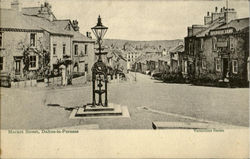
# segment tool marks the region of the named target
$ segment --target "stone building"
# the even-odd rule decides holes
[[[216,79],[225,80],[225,78],[235,78],[239,79],[243,81],[247,81],[247,61],[249,54],[249,18],[245,18],[241,19],[236,19],[215,29],[209,31],[208,36],[204,38],[204,50],[199,57],[196,58],[197,63],[196,72],[196,76],[207,76],[209,75]]]
[[[182,63],[187,64],[187,71],[189,75],[194,78],[208,78],[217,81],[228,81],[228,79],[237,78],[246,81],[247,77],[247,59],[249,55],[249,45],[248,47],[249,39],[249,18],[237,19],[237,12],[233,9],[222,7],[219,13],[216,7],[214,12],[210,15],[209,12],[204,18],[204,25],[199,26],[195,25],[187,28],[188,34],[185,38],[185,56]]]
[[[72,57],[70,56],[72,59],[72,72],[75,73],[84,73],[90,76],[91,76],[91,68],[93,65],[95,61],[95,57],[94,48],[95,42],[92,38],[90,32],[86,32],[86,36],[79,32],[78,22],[75,20],[71,21],[70,19],[67,19],[63,20],[55,20],[52,22],[55,27],[56,25],[59,29],[63,29],[67,31],[71,34],[73,35],[71,42],[72,41],[71,47]]]
[[[79,32],[78,22],[75,20],[71,22],[70,20],[57,20],[53,13],[49,4],[45,3],[39,7],[20,8],[18,1],[16,0],[11,3],[11,9],[0,9],[1,15],[0,33],[1,41],[0,39],[1,44],[0,49],[1,53],[0,58],[0,70],[7,72],[15,79],[30,78],[39,78],[39,76],[44,76],[44,72],[45,68],[49,67],[50,71],[55,74],[58,74],[59,70],[59,65],[62,64],[66,65],[67,72],[71,74],[73,72],[84,72],[91,75],[91,67],[93,64],[95,59],[94,48],[94,40],[92,40],[89,33],[85,36]]]
[[[9,73],[12,77],[18,79],[23,78],[25,74],[30,74],[29,76],[33,76],[31,74],[37,74],[39,70],[42,66],[42,54],[49,50],[49,45],[45,40],[49,32],[47,32],[36,25],[27,17],[14,10],[8,9],[0,9],[1,16],[0,33],[1,37],[0,44],[0,51],[1,71]],[[25,64],[24,56],[25,58],[25,54],[29,54],[27,58],[29,62]],[[23,67],[26,67],[26,71],[24,71]]]
[[[127,55],[127,70],[131,70],[132,68],[132,66],[138,56],[140,56],[140,55],[139,51],[136,50],[132,48],[131,48],[127,50],[126,49]]]
[[[176,73],[180,71],[182,71],[182,65],[184,50],[184,46],[185,45],[181,44],[179,45],[174,48],[170,50],[169,49],[170,59],[170,64],[169,62],[170,68],[170,72],[174,72]]]

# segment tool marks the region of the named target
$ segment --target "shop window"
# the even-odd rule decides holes
[[[220,71],[221,69],[221,62],[219,58],[216,58],[216,63],[215,61],[216,65],[216,71]]]
[[[56,56],[56,49],[57,45],[55,44],[53,44],[53,55]]]
[[[35,46],[35,38],[36,34],[35,33],[31,33],[30,36],[30,46],[33,47]]]
[[[3,70],[3,57],[0,57],[0,70]]]
[[[37,61],[38,63],[37,58],[37,56],[29,56],[29,68],[32,69],[36,69],[37,67]]]
[[[66,53],[66,44],[63,44],[63,55],[67,54]]]
[[[238,73],[238,61],[236,60],[232,60],[232,72],[236,74]]]
[[[78,45],[74,45],[74,55],[78,55]]]

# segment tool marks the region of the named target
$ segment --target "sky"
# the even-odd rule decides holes
[[[203,17],[209,12],[214,12],[216,5],[220,9],[221,7],[226,6],[226,0],[151,0],[74,0],[19,0],[23,7],[39,6],[45,1],[49,2],[52,6],[52,11],[58,19],[65,19],[78,20],[80,28],[80,32],[84,34],[88,31],[92,31],[90,28],[96,25],[98,15],[100,14],[102,18],[102,23],[109,28],[104,38],[115,39],[140,40],[162,40],[183,39],[187,34],[187,27],[196,24],[204,24]],[[228,4],[229,8],[235,8],[237,12],[238,18],[249,17],[249,0],[229,0]],[[11,0],[0,0],[1,6],[3,8],[10,8],[10,4]]]

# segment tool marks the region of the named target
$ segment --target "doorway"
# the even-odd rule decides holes
[[[223,73],[222,71],[223,75],[223,79],[226,78],[227,74],[228,72],[229,74],[229,64],[228,66],[229,62],[228,58],[223,58],[223,71],[222,69]]]

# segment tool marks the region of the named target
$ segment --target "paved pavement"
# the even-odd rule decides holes
[[[13,89],[1,88],[1,125],[2,129],[8,129],[12,128],[19,129],[47,129],[65,127],[70,127],[88,124],[98,124],[100,129],[152,129],[152,121],[187,122],[196,122],[192,119],[199,119],[240,126],[249,126],[249,108],[248,104],[249,98],[249,91],[245,88],[234,89],[228,88],[219,88],[195,86],[184,84],[172,84],[162,83],[161,81],[153,80],[148,76],[137,73],[130,73],[126,82],[108,84],[108,92],[109,102],[116,103],[127,106],[130,113],[131,118],[111,119],[91,119],[69,120],[70,111],[63,108],[66,107],[75,107],[91,102],[91,85],[62,87],[55,89],[33,88]],[[52,106],[46,106],[49,104],[60,104],[62,107]]]

